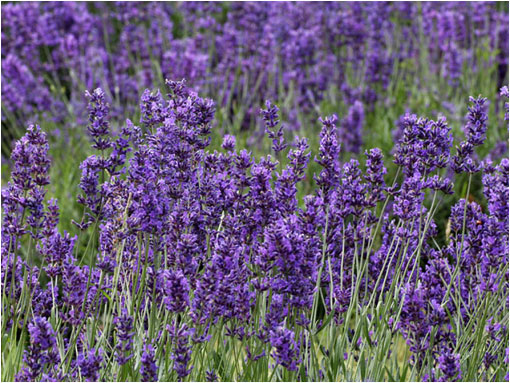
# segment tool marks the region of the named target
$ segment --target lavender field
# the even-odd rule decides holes
[[[5,2],[1,6],[1,170],[1,381],[509,381],[509,6],[504,2]]]

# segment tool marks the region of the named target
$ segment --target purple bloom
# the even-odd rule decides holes
[[[435,176],[428,178],[426,181],[428,189],[429,188],[432,190],[439,190],[446,194],[453,194],[453,185],[449,179],[447,178],[442,179],[442,178],[437,175],[433,175]]]
[[[475,173],[479,170],[479,166],[476,164],[472,158],[474,151],[474,146],[468,141],[463,141],[458,145],[456,149],[457,153],[452,159],[451,167],[456,173],[460,173],[464,172],[469,173]]]
[[[226,134],[223,139],[222,148],[228,151],[234,151],[236,143],[236,139],[234,136]]]
[[[468,108],[467,122],[464,129],[466,140],[460,143],[457,147],[457,154],[453,157],[452,168],[456,173],[460,173],[465,172],[470,173],[474,173],[478,171],[479,167],[472,158],[474,154],[474,148],[484,143],[487,126],[488,117],[487,112],[486,98],[479,97],[477,98],[470,97],[469,100],[473,105]]]
[[[404,118],[404,133],[396,148],[394,162],[403,167],[404,172],[407,176],[411,176],[416,172],[423,174],[428,174],[437,169],[445,168],[448,163],[450,155],[449,154],[453,139],[447,124],[445,118],[441,117],[436,121],[434,121],[407,114]]]
[[[443,375],[439,377],[439,381],[457,381],[462,379],[462,374],[460,368],[460,354],[454,354],[450,352],[446,352],[439,356],[438,360],[439,362],[439,369]]]
[[[55,333],[47,319],[42,317],[35,317],[32,322],[28,324],[28,329],[30,336],[30,344],[24,352],[23,359],[25,365],[15,378],[19,381],[36,381],[43,370],[52,371],[56,371],[60,358],[57,348]]]
[[[486,99],[481,97],[476,98],[470,97],[469,100],[473,105],[468,108],[467,123],[465,127],[465,134],[468,142],[474,146],[478,146],[482,144],[485,140],[485,135],[487,128],[487,121],[488,121]]]
[[[142,381],[147,382],[153,382],[158,381],[158,368],[155,362],[155,350],[151,344],[144,344],[143,350],[140,361],[141,362],[140,371]]]
[[[85,159],[80,166],[82,173],[80,181],[80,187],[84,193],[78,197],[78,202],[88,207],[94,215],[98,215],[100,213],[101,203],[100,180],[100,174],[104,168],[102,159],[97,156],[93,155]]]
[[[276,199],[276,203],[282,214],[287,215],[295,211],[297,204],[296,193],[297,195],[297,185],[305,176],[305,170],[309,160],[310,155],[307,151],[309,147],[306,139],[297,139],[295,146],[297,146],[289,151],[288,156],[290,163],[278,176],[275,186]]]
[[[182,312],[189,306],[189,299],[188,295],[189,291],[189,285],[187,280],[182,271],[165,270],[161,275],[161,284],[163,285],[164,295],[164,302],[167,310],[177,313]]]
[[[275,152],[277,154],[285,149],[287,145],[284,140],[283,131],[283,125],[281,125],[279,129],[275,131],[272,131],[276,128],[280,122],[278,114],[279,110],[277,106],[272,104],[268,99],[266,102],[266,110],[262,109],[261,112],[265,125],[265,130],[269,137],[273,143],[272,148]]]
[[[282,326],[279,326],[270,332],[270,339],[271,345],[275,350],[272,355],[276,362],[289,370],[293,371],[297,370],[300,361],[298,358],[299,347],[294,339],[295,335],[294,332]]]
[[[501,324],[494,321],[493,318],[489,318],[485,327],[485,330],[490,338],[496,342],[500,342],[501,340],[501,334],[498,334],[502,328]]]
[[[503,86],[500,91],[500,95],[505,98],[505,121],[508,121],[509,119],[509,90],[507,86]]]
[[[220,235],[214,244],[212,258],[206,267],[202,278],[198,281],[193,304],[194,314],[201,318],[209,318],[213,319],[217,316],[221,316],[227,319],[235,318],[242,322],[247,322],[250,318],[255,293],[250,292],[250,286],[248,282],[248,271],[244,255],[244,248],[236,244],[236,239]]]
[[[452,135],[444,117],[431,120],[407,114],[402,121],[402,133],[394,155],[399,171],[395,186],[386,187],[383,152],[379,149],[367,150],[365,167],[353,158],[340,164],[342,127],[356,134],[345,149],[356,152],[361,148],[361,129],[368,100],[377,100],[377,90],[387,86],[389,11],[405,13],[412,5],[330,4],[319,19],[303,5],[291,4],[266,6],[233,4],[220,23],[199,15],[202,6],[181,6],[213,30],[190,27],[197,52],[208,47],[213,55],[206,89],[215,89],[213,70],[219,66],[229,76],[232,69],[261,74],[254,90],[249,75],[236,79],[252,92],[239,92],[238,85],[226,81],[223,95],[233,108],[251,103],[259,92],[278,96],[279,89],[267,90],[268,68],[277,68],[278,87],[297,92],[289,100],[303,106],[299,118],[307,116],[330,80],[317,73],[326,68],[331,69],[331,81],[345,80],[335,67],[335,54],[322,51],[332,44],[368,65],[356,70],[355,60],[348,64],[368,85],[358,89],[342,88],[351,107],[338,130],[335,115],[323,119],[316,162],[321,167],[314,191],[306,181],[310,150],[307,139],[299,138],[287,148],[277,107],[268,102],[262,115],[276,154],[288,149],[286,167],[268,156],[257,159],[247,150],[235,151],[235,136],[225,135],[221,152],[209,150],[215,109],[212,101],[200,97],[181,82],[168,81],[168,94],[146,91],[140,101],[142,131],[128,120],[116,137],[110,136],[109,107],[101,90],[89,95],[89,131],[101,153],[89,157],[81,164],[80,201],[86,207],[81,229],[94,222],[99,232],[81,240],[57,229],[59,214],[56,201],[44,202],[49,167],[47,139],[39,129],[32,126],[13,151],[14,178],[3,192],[4,218],[2,228],[2,293],[10,298],[6,307],[7,331],[16,329],[15,319],[29,318],[30,344],[26,346],[20,378],[40,380],[64,378],[59,359],[62,352],[70,358],[67,373],[75,379],[97,380],[108,374],[105,362],[119,370],[118,378],[134,374],[148,382],[170,374],[181,381],[192,376],[213,381],[230,373],[214,363],[193,368],[194,357],[200,358],[201,342],[220,342],[259,340],[241,349],[242,377],[257,363],[271,363],[279,378],[296,376],[296,371],[325,378],[335,349],[320,347],[324,355],[318,371],[309,371],[312,344],[307,334],[326,326],[349,325],[348,308],[394,300],[389,318],[368,316],[368,338],[347,327],[349,356],[358,362],[377,344],[375,323],[398,329],[410,348],[414,371],[427,371],[430,379],[462,379],[457,336],[487,298],[509,295],[504,266],[508,264],[508,161],[475,163],[475,147],[483,143],[487,128],[486,100],[473,98],[465,130],[467,137],[451,160]],[[131,97],[115,90],[115,85],[126,72],[131,55],[140,60],[136,73],[140,84],[153,81],[149,63],[175,44],[154,31],[167,17],[153,18],[154,12],[168,10],[162,5],[118,5],[122,11],[97,3],[98,12],[117,15],[115,28],[99,19],[107,36],[116,32],[130,54],[102,63],[109,70],[101,81],[115,92],[115,105]],[[436,191],[452,194],[453,185],[445,175],[447,166],[464,171],[484,170],[473,182],[482,182],[486,202],[454,201],[444,238]],[[480,351],[479,365],[499,369],[495,344],[507,335],[504,307],[487,306],[486,343]],[[64,41],[46,35],[52,46],[64,45],[70,59],[82,51],[79,33],[70,33]],[[460,25],[460,20],[444,18],[440,24],[447,39],[438,58],[463,42],[447,28]],[[165,328],[156,328],[151,318],[159,312],[172,323]],[[20,315],[18,304],[28,297],[32,304],[29,315]],[[135,326],[148,335],[135,353]],[[25,255],[40,254],[35,263],[45,272],[39,284],[40,271]],[[437,21],[438,17],[426,3],[422,13]],[[96,339],[90,339],[89,322],[96,321]],[[263,61],[252,61],[251,56],[267,49]],[[55,334],[47,318],[57,319],[59,334]],[[102,323],[103,313],[113,314],[113,323]],[[405,61],[406,49],[415,50],[409,41],[399,54]],[[328,30],[328,39],[317,38],[321,29]],[[454,80],[458,71],[451,66],[447,75]],[[171,362],[156,365],[166,353]],[[370,30],[363,22],[367,20],[379,30]],[[288,38],[296,44],[279,47]],[[133,27],[124,31],[123,22],[129,21]],[[222,9],[204,4],[205,11]],[[409,36],[417,32],[405,24]],[[435,209],[428,210],[433,196]],[[32,238],[20,238],[29,231]]]
[[[59,221],[59,208],[56,199],[53,198],[48,201],[47,211],[48,211],[45,215],[44,222],[42,230],[43,237],[49,237],[53,235],[56,231],[57,225]]]
[[[141,133],[140,128],[134,126],[132,122],[128,119],[122,128],[120,133],[116,140],[112,144],[112,150],[109,158],[108,159],[108,171],[112,177],[125,172],[126,170],[124,167],[127,158],[127,154],[132,151],[129,143],[135,143],[139,140],[139,136]]]
[[[484,193],[487,199],[489,212],[492,216],[496,217],[503,227],[507,227],[508,225],[509,213],[508,215],[509,207],[509,192],[508,188],[509,176],[509,160],[506,158],[502,159],[500,164],[493,169],[489,169],[483,176],[482,181],[484,188]]]
[[[134,334],[133,329],[133,318],[127,314],[127,310],[124,309],[121,315],[114,317],[114,323],[116,328],[117,336],[116,354],[117,362],[122,365],[128,362],[134,355],[129,353],[132,349],[133,338]]]
[[[357,154],[360,152],[362,144],[362,132],[364,121],[364,108],[362,103],[358,100],[356,100],[353,105],[349,107],[348,114],[342,120],[340,124],[340,140],[343,150]]]
[[[63,267],[65,260],[73,254],[74,245],[77,239],[77,236],[71,238],[67,232],[65,232],[63,237],[58,233],[53,234],[52,236],[43,238],[39,247],[39,250],[43,256],[47,266],[43,267],[49,277],[54,277],[63,273]]]
[[[387,172],[384,164],[382,151],[378,147],[365,152],[366,159],[367,174],[363,177],[371,184],[375,194],[372,198],[376,200],[381,200],[381,194],[385,188],[385,183],[384,176]]]
[[[141,118],[140,122],[146,127],[149,131],[157,125],[163,122],[165,116],[164,105],[164,101],[159,90],[155,93],[151,93],[147,88],[142,95],[140,104]]]
[[[300,223],[296,216],[292,215],[285,219],[280,219],[267,227],[264,233],[264,242],[259,247],[255,262],[266,274],[273,268],[275,275],[270,282],[273,291],[279,294],[286,294],[290,304],[297,307],[310,307],[313,293],[316,274],[316,250],[305,240]]]
[[[103,352],[101,348],[96,352],[95,348],[91,348],[87,353],[83,352],[79,354],[76,361],[81,377],[88,381],[99,381],[101,366],[103,359]]]
[[[336,133],[337,130],[335,124],[338,119],[336,115],[319,120],[323,125],[320,136],[319,158],[315,157],[315,161],[323,168],[318,176],[317,175],[313,176],[320,190],[320,195],[326,204],[329,202],[331,190],[337,187],[339,179],[339,161],[340,145]]]
[[[13,167],[11,175],[12,179],[2,191],[2,207],[4,211],[2,229],[2,247],[6,250],[14,251],[17,239],[28,231],[35,239],[40,238],[43,233],[51,228],[52,224],[47,219],[48,215],[44,211],[45,186],[49,183],[48,175],[50,164],[48,153],[49,147],[46,136],[37,125],[30,125],[26,133],[16,144],[11,156]],[[26,223],[21,219],[26,216]]]
[[[423,208],[422,205],[424,197],[424,193],[422,191],[424,185],[419,173],[415,173],[413,176],[405,179],[398,194],[395,198],[395,201],[393,206],[393,210],[396,216],[403,220],[407,221],[413,218],[417,218],[421,213]]]
[[[216,382],[218,381],[218,377],[214,371],[215,370],[207,370],[206,373],[206,381],[209,382]]]
[[[367,186],[363,181],[359,167],[359,161],[352,159],[343,166],[342,171],[341,182],[337,190],[334,194],[332,200],[334,207],[334,213],[337,214],[344,219],[351,214],[357,217],[361,216],[363,211],[367,205],[366,196],[367,190]]]
[[[167,326],[167,331],[169,331],[171,339],[173,340],[174,346],[171,358],[174,362],[173,368],[177,375],[180,382],[183,379],[191,373],[193,366],[187,368],[188,364],[191,359],[191,354],[192,350],[188,343],[188,339],[191,334],[191,332],[185,324],[178,328],[177,329],[177,322],[174,327],[170,326]]]
[[[394,69],[401,62],[417,63],[422,49],[430,59],[429,71],[448,80],[452,87],[458,87],[464,65],[476,75],[485,69],[474,56],[482,48],[480,41],[487,42],[487,49],[498,53],[487,62],[487,66],[497,66],[499,79],[503,80],[508,69],[508,15],[493,4],[463,7],[447,4],[417,6],[413,4],[321,4],[315,8],[307,4],[235,4],[227,10],[216,4],[180,4],[120,5],[114,8],[104,3],[92,9],[85,4],[73,3],[57,8],[53,3],[43,4],[13,4],[3,8],[6,16],[2,24],[4,53],[2,77],[2,99],[8,111],[23,121],[39,112],[55,114],[54,118],[59,120],[83,108],[82,91],[100,85],[116,101],[112,113],[119,116],[132,114],[134,101],[138,100],[140,88],[154,85],[162,76],[172,78],[188,78],[193,89],[203,89],[222,96],[222,105],[255,105],[266,98],[283,99],[289,94],[294,94],[295,103],[307,112],[322,101],[329,87],[335,85],[356,94],[345,96],[349,106],[356,100],[364,100],[366,108],[382,99]],[[160,105],[158,97],[149,93],[144,97],[142,121],[156,118]],[[350,89],[345,73],[351,71],[367,85],[362,89]],[[246,111],[248,123],[254,119],[255,107]],[[182,32],[174,36],[171,32],[178,24]],[[423,42],[411,37],[424,34]],[[423,25],[416,22],[419,15],[424,19]],[[401,41],[397,48],[389,42]],[[161,63],[161,67],[154,68],[154,62]]]
[[[89,119],[89,124],[87,128],[89,133],[93,139],[93,143],[92,147],[98,150],[103,151],[111,146],[109,135],[110,126],[108,121],[109,105],[106,101],[104,90],[97,88],[90,94],[87,90],[85,94],[89,101],[88,107]]]
[[[51,326],[48,321],[44,318],[36,317],[30,325],[29,323],[29,331],[31,338],[31,343],[37,345],[40,349],[44,351],[56,346],[55,334]]]

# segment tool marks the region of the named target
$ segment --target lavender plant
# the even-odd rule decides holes
[[[314,122],[321,102],[330,101],[349,110],[342,124],[345,151],[359,152],[365,115],[376,106],[395,102],[394,78],[403,79],[407,87],[438,95],[449,94],[440,101],[449,101],[452,90],[463,96],[464,89],[478,88],[476,81],[494,81],[501,85],[506,81],[508,69],[508,10],[496,3],[473,2],[468,5],[460,3],[320,3],[202,3],[198,2],[168,3],[37,3],[23,2],[3,4],[2,33],[2,115],[3,137],[7,144],[3,151],[4,155],[10,155],[9,142],[22,136],[16,126],[45,119],[79,127],[87,117],[82,95],[85,90],[101,87],[112,102],[111,114],[132,117],[142,89],[164,85],[164,78],[186,78],[192,88],[215,98],[223,114],[234,110],[236,123],[241,129],[254,128],[258,113],[256,105],[267,99],[276,101],[289,117],[288,130],[299,130],[300,124]],[[72,135],[73,128],[50,133]],[[431,90],[429,82],[446,85]]]
[[[258,158],[245,149],[238,150],[235,136],[225,135],[221,151],[209,149],[215,118],[215,104],[186,87],[184,81],[167,81],[167,94],[143,92],[138,126],[128,119],[118,131],[110,130],[112,118],[107,94],[100,89],[88,93],[88,127],[94,153],[75,167],[82,170],[78,200],[84,209],[70,233],[60,233],[58,201],[45,199],[50,184],[47,136],[33,124],[13,148],[11,181],[2,192],[2,380],[119,381],[331,381],[346,380],[501,381],[508,375],[508,157],[497,161],[479,161],[474,148],[482,145],[490,131],[484,98],[471,98],[464,138],[455,148],[451,125],[441,116],[434,120],[407,114],[402,120],[402,133],[394,151],[394,162],[386,161],[380,148],[367,149],[364,161],[341,159],[343,127],[356,132],[364,114],[359,102],[340,121],[336,115],[322,118],[319,148],[311,148],[305,137],[288,142],[279,123],[278,108],[269,101],[261,112],[274,154]],[[465,193],[451,208],[447,233],[440,233],[435,217],[455,187]],[[313,175],[313,190],[302,199],[297,192],[313,162],[320,170]],[[471,201],[473,178],[482,177],[484,201]],[[133,10],[130,17],[142,17]],[[371,60],[385,60],[384,54]],[[214,26],[214,20],[201,21]]]

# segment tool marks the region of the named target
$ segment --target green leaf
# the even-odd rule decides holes
[[[402,382],[406,381],[406,377],[409,366],[409,363],[407,363],[406,362],[405,367],[402,372],[399,378],[399,381]]]
[[[326,328],[329,323],[330,323],[334,316],[335,312],[333,310],[328,316],[324,322],[323,322],[322,326],[318,329],[317,330],[314,334],[315,335],[319,334],[324,328]]]
[[[372,344],[369,333],[368,328],[368,323],[366,319],[364,321],[363,319],[362,331],[363,329],[363,334],[365,338],[368,342],[370,348],[372,348]]]
[[[387,373],[389,378],[388,380],[393,382],[396,381],[396,380],[391,373],[389,368],[386,366],[385,365],[385,369]]]
[[[108,300],[110,304],[112,301],[111,297],[102,289],[99,289],[99,290]]]
[[[366,369],[366,362],[365,357],[365,353],[364,350],[360,356],[359,369],[360,367],[361,380],[364,381],[365,381]]]

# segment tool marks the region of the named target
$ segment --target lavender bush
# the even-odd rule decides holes
[[[509,303],[508,53],[508,5],[503,3],[361,2],[325,3],[257,2],[104,3],[2,3],[2,78],[1,380],[10,381],[508,381]]]
[[[428,119],[407,113],[402,120],[402,135],[395,147],[392,165],[394,177],[389,177],[381,149],[367,149],[362,160],[341,161],[341,132],[337,115],[322,118],[318,152],[314,157],[305,137],[289,141],[283,136],[278,107],[268,101],[261,114],[274,153],[260,158],[237,146],[235,136],[225,135],[221,151],[208,149],[215,117],[215,104],[187,88],[183,81],[167,81],[166,94],[145,92],[141,99],[139,124],[127,119],[116,134],[110,129],[111,111],[107,94],[99,88],[88,93],[88,132],[94,153],[81,163],[80,193],[76,196],[84,211],[70,232],[59,232],[59,202],[46,199],[51,162],[47,134],[33,124],[13,148],[11,180],[2,191],[2,376],[3,380],[212,381],[328,381],[349,380],[500,381],[508,379],[508,251],[509,231],[508,158],[496,162],[477,158],[474,148],[483,144],[489,129],[484,97],[470,98],[464,139],[456,143],[446,118]],[[435,218],[446,197],[459,187],[465,196],[452,205],[445,234],[439,231]],[[472,181],[481,175],[484,201],[471,201]],[[362,117],[355,104],[345,119],[355,126]],[[312,183],[313,191],[301,199],[297,191],[302,183]],[[308,180],[307,169],[314,162],[320,169]],[[500,91],[507,105],[508,120],[508,89]]]
[[[318,118],[316,111],[325,100],[349,110],[344,124],[348,140],[342,150],[359,152],[365,109],[372,109],[376,103],[395,102],[395,79],[405,79],[407,87],[439,95],[455,92],[463,97],[465,89],[493,77],[502,86],[508,73],[508,10],[497,3],[478,2],[468,3],[305,3],[153,3],[121,2],[115,3],[39,3],[23,2],[2,5],[2,94],[4,139],[20,138],[15,127],[44,118],[79,127],[86,117],[82,94],[85,90],[101,87],[112,101],[112,115],[131,117],[143,89],[162,87],[164,78],[187,79],[190,86],[215,99],[222,115],[228,115],[241,129],[254,128],[259,106],[267,98],[279,103],[289,120],[287,128],[297,130],[303,122],[310,124]],[[439,101],[449,101],[449,96]]]

